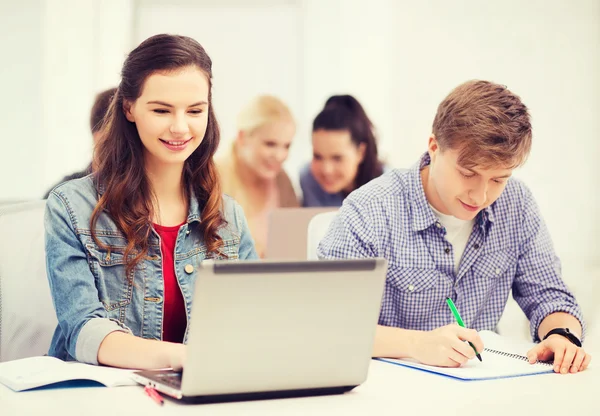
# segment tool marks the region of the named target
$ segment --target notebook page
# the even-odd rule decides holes
[[[418,363],[413,360],[402,359],[402,360],[386,359],[382,360],[396,364],[415,368],[464,380],[477,380],[512,377],[553,372],[551,366],[542,363],[530,364],[526,361],[516,358],[500,355],[484,350],[481,354],[483,362],[479,362],[476,358],[470,360],[462,366],[457,368],[448,368],[431,366]],[[534,345],[513,340],[500,336],[490,331],[481,331],[480,334],[484,343],[484,347],[508,353],[526,356],[527,351]]]
[[[89,380],[96,381],[108,387],[136,384],[131,377],[132,370],[127,370],[105,367],[101,367],[80,363],[65,362],[54,357],[45,356],[22,359],[0,363],[0,382],[15,391],[21,391],[69,380]]]

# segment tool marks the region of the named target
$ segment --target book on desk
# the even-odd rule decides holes
[[[109,387],[133,385],[138,384],[131,378],[132,370],[98,366],[74,362],[66,362],[54,357],[46,356],[38,356],[0,363],[0,382],[14,391],[23,391],[46,386],[60,385],[69,382],[69,386],[73,386],[73,381],[92,382]]]

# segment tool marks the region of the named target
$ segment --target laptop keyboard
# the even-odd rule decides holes
[[[170,387],[174,388],[178,390],[181,388],[182,373],[178,372],[171,372],[167,373],[159,373],[153,378],[157,381]]]

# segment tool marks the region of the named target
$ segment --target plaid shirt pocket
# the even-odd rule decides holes
[[[444,305],[445,294],[449,289],[449,283],[437,269],[427,269],[396,267],[392,266],[388,271],[388,276],[382,306],[382,310],[380,322],[383,325],[400,327],[408,329],[417,329],[434,328],[445,324],[435,322],[436,311]],[[394,315],[393,311],[400,311],[400,315]]]

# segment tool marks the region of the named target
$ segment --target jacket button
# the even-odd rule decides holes
[[[191,264],[187,264],[186,266],[185,264],[184,270],[187,274],[191,274],[194,270],[194,268]]]

